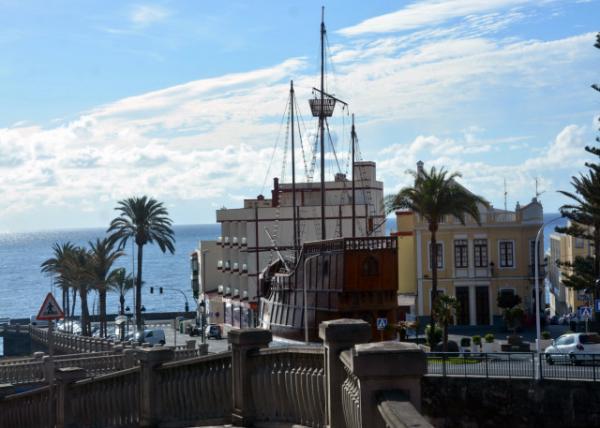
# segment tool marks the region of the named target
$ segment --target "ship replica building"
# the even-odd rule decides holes
[[[296,182],[295,163],[295,126],[298,122],[294,113],[297,108],[292,81],[287,112],[291,141],[291,182],[280,183],[275,177],[270,199],[260,195],[253,199],[245,199],[243,208],[217,210],[217,221],[221,226],[221,236],[215,241],[202,241],[199,249],[192,254],[192,285],[208,315],[208,322],[221,323],[227,328],[261,327],[271,329],[275,335],[292,339],[315,340],[320,321],[341,318],[359,318],[370,322],[375,330],[378,318],[385,318],[390,325],[396,321],[398,279],[396,237],[385,237],[385,216],[383,200],[383,183],[377,180],[375,162],[357,161],[355,155],[358,142],[352,117],[350,177],[341,171],[325,182],[325,142],[333,140],[329,135],[326,141],[325,129],[330,129],[327,120],[333,113],[336,103],[347,104],[324,91],[323,61],[325,25],[321,22],[322,66],[321,89],[313,88],[314,99],[309,100],[312,113],[319,122],[319,132],[314,147],[312,164],[314,168],[320,137],[320,181],[312,183],[312,171],[304,182]]]

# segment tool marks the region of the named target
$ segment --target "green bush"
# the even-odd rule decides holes
[[[491,333],[486,333],[484,337],[486,343],[493,343],[494,341],[494,335]]]
[[[467,347],[471,346],[471,339],[467,337],[461,339],[460,343],[462,347]]]
[[[437,326],[436,327],[434,331],[429,323],[425,329],[425,333],[427,344],[430,347],[435,345],[441,342],[443,333],[441,328]]]
[[[542,339],[546,340],[551,339],[551,333],[548,331],[543,331],[542,334]]]
[[[480,335],[476,335],[472,337],[472,341],[474,345],[480,346],[481,344],[481,337]]]

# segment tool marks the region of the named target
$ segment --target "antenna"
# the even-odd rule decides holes
[[[504,210],[506,213],[507,209],[507,193],[508,195],[507,189],[506,178],[504,178]]]
[[[541,194],[545,193],[545,191],[541,191],[541,193],[538,189],[539,183],[539,178],[537,177],[535,177],[535,198],[538,199]]]

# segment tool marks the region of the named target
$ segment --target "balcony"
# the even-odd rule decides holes
[[[217,290],[219,292],[217,293],[222,295],[224,291],[224,287],[221,283],[221,285],[218,285]]]
[[[237,288],[235,288],[233,293],[233,297],[239,297],[239,289]]]
[[[230,270],[230,263],[229,261],[225,261],[224,268],[226,270]]]
[[[223,243],[223,237],[221,236],[220,235],[217,239],[217,244],[220,245]]]
[[[224,243],[224,245],[228,245],[230,241],[229,236],[225,236],[223,241]]]
[[[242,237],[241,240],[241,244],[242,246],[246,246],[247,244],[247,239],[246,237]]]
[[[229,287],[225,287],[225,293],[223,293],[227,296],[230,296],[231,294],[231,287],[227,286]]]
[[[233,269],[231,270],[236,271],[240,270],[239,269],[239,265],[238,262],[234,262],[233,265]]]
[[[242,293],[242,299],[247,300],[248,298],[248,291],[244,290]]]
[[[220,270],[223,268],[223,261],[221,260],[220,259],[217,263],[217,269]]]
[[[232,240],[232,245],[238,245],[238,237],[233,237]]]
[[[245,264],[242,264],[242,271],[243,273],[247,273],[248,271],[247,264],[243,263]]]

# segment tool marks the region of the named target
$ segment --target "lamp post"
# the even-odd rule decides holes
[[[304,315],[304,323],[305,343],[308,344],[309,342],[308,317],[307,293],[307,287],[308,283],[307,279],[306,270],[308,262],[319,256],[317,255],[313,255],[305,259],[304,263],[303,278],[303,293]]]
[[[199,303],[199,307],[201,318],[201,333],[202,343],[205,344],[206,342],[205,328],[206,312],[206,304],[204,300],[204,299]]]
[[[538,359],[538,370],[536,370],[536,378],[541,379],[541,337],[540,307],[539,278],[539,241],[541,233],[546,226],[562,218],[562,216],[550,220],[542,224],[537,233],[534,246],[534,287],[535,291],[536,331],[536,352]]]

